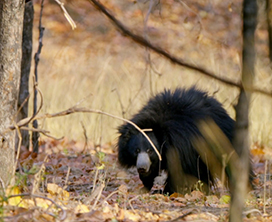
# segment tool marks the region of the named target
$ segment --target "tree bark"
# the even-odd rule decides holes
[[[21,74],[20,89],[19,93],[18,108],[20,110],[18,113],[18,121],[20,120],[28,117],[28,107],[29,85],[29,78],[31,65],[32,55],[32,40],[33,26],[34,10],[32,1],[30,1],[25,4],[24,20],[23,27],[22,51]],[[22,141],[22,145],[28,148],[29,148],[29,135],[28,131],[24,130],[21,131]]]
[[[255,69],[255,52],[254,37],[257,21],[257,5],[256,0],[244,0],[243,9],[243,50],[242,57],[243,61],[242,68],[242,79],[243,89],[241,89],[239,98],[238,103],[235,108],[236,112],[236,118],[235,135],[233,144],[236,150],[242,150],[239,154],[241,160],[237,170],[234,173],[235,178],[232,191],[233,190],[232,194],[230,212],[230,221],[235,222],[242,221],[242,214],[244,206],[244,202],[248,188],[249,160],[249,136],[248,129],[249,125],[248,116],[251,94],[247,89],[252,89],[254,77]]]
[[[22,38],[23,20],[25,1],[23,0],[1,0],[0,3],[0,76],[0,146],[1,153],[0,158],[0,178],[2,187],[7,185],[12,178],[14,166],[14,156],[15,132],[7,130],[8,126],[13,124],[16,119],[17,104],[21,69],[21,56]]]
[[[270,63],[272,60],[272,0],[266,0],[267,17],[268,30],[269,48],[269,53]]]

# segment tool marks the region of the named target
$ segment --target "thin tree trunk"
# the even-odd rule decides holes
[[[41,3],[40,17],[39,24],[39,44],[37,52],[36,52],[34,57],[35,63],[34,71],[35,79],[34,78],[35,83],[33,84],[37,84],[38,82],[38,64],[40,59],[39,57],[43,46],[42,41],[44,29],[44,27],[42,27],[42,20],[43,10],[44,0],[42,0]],[[32,132],[32,140],[33,152],[38,153],[39,147],[39,133],[37,132]],[[37,95],[38,91],[37,91],[36,87],[34,87],[34,91],[33,108],[33,115],[37,113]],[[38,127],[38,121],[36,120],[34,120],[32,124],[33,126],[33,128],[37,129]]]
[[[0,181],[2,187],[7,185],[10,181],[13,174],[14,164],[14,157],[15,135],[15,131],[7,131],[6,128],[16,120],[16,116],[18,96],[21,68],[21,54],[22,40],[23,20],[25,1],[11,0],[1,0],[0,3],[0,72],[0,143]]]
[[[267,17],[268,31],[268,36],[269,34],[268,40],[269,38],[269,53],[270,63],[272,60],[272,0],[266,0]]]
[[[230,213],[230,221],[235,222],[242,221],[242,214],[244,206],[244,202],[246,197],[248,185],[249,163],[249,136],[248,129],[249,125],[248,116],[250,100],[251,95],[246,89],[251,89],[253,85],[255,64],[255,55],[254,36],[256,27],[257,19],[257,5],[256,0],[244,0],[243,11],[243,51],[242,58],[243,56],[242,73],[242,81],[244,89],[241,89],[239,98],[237,106],[235,107],[236,113],[236,120],[235,135],[233,144],[236,150],[241,150],[241,154],[240,152],[239,155],[241,159],[240,164],[238,168],[234,173],[235,181],[233,185],[231,202]]]
[[[33,24],[34,10],[32,1],[30,1],[25,4],[24,20],[23,27],[23,34],[22,51],[21,74],[20,89],[19,93],[18,108],[20,111],[18,114],[18,120],[20,120],[28,117],[28,107],[29,85],[29,77],[31,65],[32,55],[32,42]],[[28,131],[24,130],[21,131],[22,141],[22,145],[28,148],[29,146],[29,135]]]

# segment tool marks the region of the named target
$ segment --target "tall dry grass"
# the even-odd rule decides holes
[[[70,31],[69,26],[61,16],[52,18],[52,13],[45,11],[44,26],[47,27],[43,41],[44,45],[39,66],[39,86],[43,92],[44,104],[42,112],[47,112],[51,113],[66,109],[79,103],[83,106],[102,110],[112,114],[129,118],[140,109],[143,104],[154,94],[161,91],[165,88],[188,87],[195,85],[200,89],[206,90],[217,98],[234,118],[233,104],[237,101],[238,90],[233,88],[171,63],[155,54],[151,53],[152,67],[147,61],[147,51],[119,34],[103,17],[92,9],[91,13],[87,13],[80,17],[74,16],[79,27],[75,32]],[[240,49],[236,46],[240,40],[234,40],[234,47],[217,43],[221,41],[213,41],[218,38],[211,31],[200,29],[201,38],[197,39],[197,34],[194,30],[200,18],[196,17],[190,22],[173,23],[164,15],[161,23],[157,22],[160,17],[155,13],[154,17],[149,19],[158,32],[152,32],[150,39],[165,48],[170,52],[196,65],[205,66],[212,72],[239,81],[240,71]],[[101,143],[114,142],[117,136],[117,128],[122,122],[105,116],[94,114],[75,114],[64,117],[43,120],[39,122],[40,127],[47,129],[56,137],[64,136],[72,140],[85,140],[81,123],[86,127],[88,138],[94,143]],[[272,127],[272,99],[261,95],[253,95],[250,113],[250,126],[251,140],[272,147],[271,133]],[[258,86],[267,88],[271,87],[271,77],[268,70],[263,68],[263,61],[259,58],[257,65],[257,73],[256,82]],[[141,30],[141,26],[134,26],[134,31]],[[224,33],[228,35],[227,30],[221,30],[220,34]],[[34,42],[37,38],[37,33],[34,34]],[[92,21],[86,26],[88,20]]]

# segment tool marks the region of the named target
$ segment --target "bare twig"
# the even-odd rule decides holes
[[[244,210],[243,215],[247,215],[246,216],[253,213],[258,213],[259,215],[264,216],[264,214],[262,214],[260,210],[256,209],[251,209],[247,211],[245,211]]]
[[[85,140],[84,147],[82,152],[85,153],[88,147],[88,138],[86,129],[82,121],[81,120],[81,124],[83,131],[84,138]]]
[[[216,75],[210,72],[204,68],[198,67],[195,66],[184,61],[183,60],[172,55],[165,50],[153,44],[143,37],[134,33],[127,28],[124,24],[114,17],[110,11],[103,5],[99,2],[95,0],[87,0],[94,5],[96,9],[103,13],[118,29],[120,33],[127,37],[131,39],[135,42],[145,47],[147,47],[151,49],[155,52],[169,60],[174,63],[190,69],[199,72],[199,73],[211,78],[215,79],[227,85],[237,87],[241,89],[244,88],[248,91],[251,92],[260,93],[265,95],[272,96],[272,92],[271,91],[269,92],[262,89],[252,87],[248,87],[244,86],[241,82],[233,82],[233,81]]]
[[[96,168],[95,176],[93,180],[93,187],[92,192],[93,194],[96,186],[96,182],[98,175],[99,170],[100,169]]]
[[[184,217],[185,217],[191,214],[195,211],[199,212],[198,211],[198,210],[194,208],[195,209],[190,210],[187,212],[186,212],[182,215],[174,219],[169,221],[169,222],[173,222],[178,221],[184,219]]]
[[[36,174],[35,172],[34,179],[32,187],[34,188],[32,188],[32,192],[31,193],[33,194],[37,192],[38,191],[40,182],[45,171],[45,164],[47,161],[48,155],[46,155],[38,172]]]
[[[25,128],[24,126],[19,129],[23,130],[30,131],[42,133],[43,134],[50,133],[50,131],[39,129],[32,128],[26,127]]]
[[[84,108],[84,107],[79,108],[77,107],[72,107],[62,111],[61,112],[50,114],[49,113],[37,116],[30,117],[33,119],[31,120],[37,120],[41,119],[59,117],[69,115],[75,113],[95,113],[104,115],[117,119],[121,120],[130,124],[136,128],[139,132],[143,134],[143,135],[149,142],[158,156],[159,160],[161,161],[162,159],[160,154],[154,144],[142,129],[137,126],[136,124],[129,120],[111,114],[100,110]],[[29,122],[26,120],[30,119],[28,118],[22,120],[18,123],[17,124],[19,128],[23,126]],[[9,126],[7,130],[14,130],[15,128],[14,124],[13,126]]]
[[[55,0],[56,3],[58,3],[63,12],[65,17],[71,26],[73,30],[76,28],[76,24],[67,11],[64,6],[64,2],[63,4],[60,0]]]
[[[5,193],[5,188],[6,190],[5,184],[2,178],[0,176],[0,182],[1,186],[0,189],[0,193],[1,195]]]
[[[41,129],[30,128],[22,126],[22,127],[19,128],[22,130],[30,131],[35,132],[37,132],[42,134],[47,137],[51,138],[55,140],[62,140],[64,137],[57,138],[51,135],[49,135],[50,131],[45,130]]]
[[[132,210],[135,214],[137,213],[134,208],[132,204],[132,201],[138,198],[140,196],[138,195],[129,200],[129,204]]]
[[[41,133],[45,136],[55,140],[60,140],[64,139],[64,136],[63,136],[59,138],[57,138],[48,134],[43,132],[44,131],[38,131]]]
[[[41,100],[40,105],[36,113],[32,113],[34,114],[30,117],[25,118],[19,121],[17,124],[19,127],[20,129],[23,125],[24,126],[28,125],[31,121],[33,121],[36,116],[37,116],[41,109],[43,105],[43,98],[42,93],[37,86],[36,89],[39,93],[41,98],[39,99]],[[8,128],[11,130],[15,130],[17,128],[14,126]]]
[[[16,129],[19,139],[19,141],[17,149],[17,153],[15,162],[14,166],[12,179],[13,179],[15,175],[16,169],[18,163],[20,152],[22,141],[22,135],[19,127],[15,124]]]
[[[68,188],[67,187],[68,182],[71,168],[70,167],[69,165],[68,167],[67,174],[66,175],[65,184],[63,188],[64,189]]]
[[[122,117],[124,118],[126,112],[124,108],[124,106],[122,102],[120,94],[117,88],[115,88],[111,91],[114,92],[115,91],[117,95],[120,105],[122,113]]]
[[[28,94],[28,95],[24,100],[22,104],[20,106],[17,111],[16,115],[17,117],[19,113],[24,106],[27,102],[30,97],[30,94]]]
[[[112,192],[97,206],[101,206],[99,205],[103,206],[104,203],[111,197],[115,194],[120,193],[122,192],[120,190],[116,190]]]
[[[41,116],[37,116],[33,119],[37,119],[51,118],[58,117],[80,112],[81,113],[95,113],[104,115],[117,119],[121,120],[130,124],[134,126],[137,130],[143,134],[143,135],[149,142],[158,156],[160,161],[161,160],[162,160],[161,156],[157,149],[153,143],[143,130],[136,125],[136,124],[131,121],[105,112],[100,110],[84,108],[85,107],[80,108],[74,107],[72,107],[68,109],[57,113],[40,115]]]
[[[97,196],[91,210],[92,212],[94,210],[97,204],[99,199],[100,199],[102,192],[105,186],[104,180],[98,188],[96,189],[98,189],[97,192],[98,190]]]

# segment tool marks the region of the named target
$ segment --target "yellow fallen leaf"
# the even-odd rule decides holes
[[[51,183],[47,184],[47,189],[49,193],[52,197],[56,197],[60,200],[64,201],[65,204],[67,204],[69,200],[69,192],[66,191],[59,186],[55,184]]]
[[[27,209],[31,208],[35,206],[34,201],[30,199],[24,199],[24,201],[23,199],[19,205],[19,207],[26,208]]]
[[[16,186],[9,186],[6,190],[6,196],[15,195],[17,195],[21,193],[19,188]],[[20,196],[16,196],[18,197],[14,197],[8,198],[8,205],[15,206],[16,206],[22,201],[22,197]]]
[[[33,199],[23,199],[19,205],[21,207],[28,209],[28,208],[37,207],[42,207],[40,208],[46,209],[51,205],[51,201],[41,198],[35,198],[35,202]]]
[[[99,167],[98,165],[97,168],[99,170],[101,170],[105,168],[105,164],[102,163]]]
[[[83,204],[80,204],[76,206],[75,211],[76,214],[81,213],[86,213],[90,211],[88,207],[87,206]]]
[[[223,195],[220,199],[220,204],[226,204],[230,203],[230,201],[231,197],[228,195]]]

